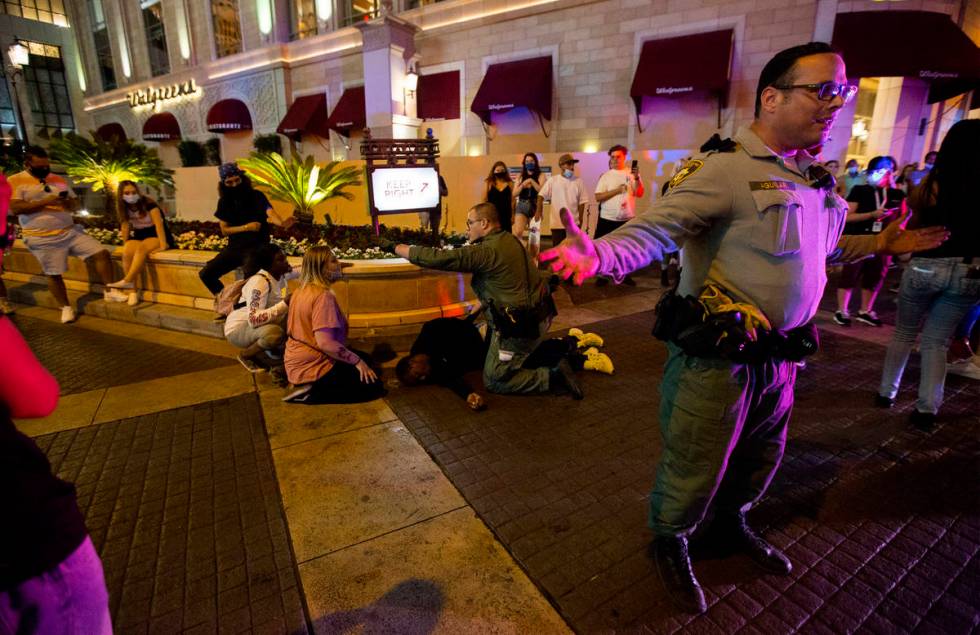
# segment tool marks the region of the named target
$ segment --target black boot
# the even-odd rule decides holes
[[[565,387],[575,400],[583,400],[584,394],[575,376],[575,374],[568,360],[563,357],[555,368],[551,370],[551,381],[554,387]]]
[[[792,570],[792,564],[784,554],[761,537],[747,524],[744,514],[719,514],[711,528],[714,535],[723,535],[725,540],[733,550],[746,554],[762,568],[775,574],[788,575]]]
[[[706,612],[706,603],[702,589],[693,572],[689,556],[686,537],[658,536],[650,543],[649,554],[654,559],[659,576],[672,602],[679,608],[688,613],[698,614]]]

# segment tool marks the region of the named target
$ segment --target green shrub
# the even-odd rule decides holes
[[[206,157],[209,165],[220,165],[222,162],[220,140],[218,137],[211,137],[203,143]]]
[[[282,144],[281,137],[276,133],[264,135],[256,135],[253,140],[253,146],[256,152],[262,154],[276,153],[282,155]]]
[[[196,167],[208,165],[204,146],[199,142],[191,140],[182,140],[178,145],[178,150],[183,167]]]

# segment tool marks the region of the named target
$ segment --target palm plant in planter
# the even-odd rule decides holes
[[[123,141],[114,139],[111,143],[103,140],[92,133],[92,140],[70,132],[61,138],[52,138],[49,148],[53,160],[63,165],[68,173],[76,182],[90,184],[93,191],[105,191],[107,210],[111,213],[119,183],[125,179],[158,189],[165,185],[173,186],[173,171],[165,168],[156,151],[127,140]]]
[[[248,158],[239,160],[238,164],[256,184],[265,188],[270,198],[291,204],[294,209],[294,217],[299,221],[312,223],[313,215],[312,210],[317,205],[332,198],[341,197],[351,201],[355,196],[345,188],[359,186],[361,170],[354,166],[340,167],[339,162],[329,162],[321,168],[310,154],[301,160],[297,157],[286,160],[277,152],[264,153],[254,153]],[[325,221],[327,225],[333,224],[328,214]]]

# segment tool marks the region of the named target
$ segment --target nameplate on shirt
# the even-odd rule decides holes
[[[757,181],[749,183],[751,191],[781,190],[786,191],[792,191],[796,189],[795,184],[796,183],[784,181]]]

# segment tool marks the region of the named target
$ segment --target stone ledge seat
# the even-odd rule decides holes
[[[415,335],[426,321],[439,317],[452,317],[465,314],[478,306],[469,285],[469,275],[422,269],[400,258],[381,260],[350,260],[344,270],[344,278],[333,285],[333,290],[349,322],[351,339],[358,340]],[[69,297],[80,313],[223,338],[221,325],[213,323],[213,299],[198,277],[199,270],[216,252],[168,250],[151,255],[137,286],[141,291],[141,303],[133,307],[120,303],[107,303],[102,298],[103,284],[95,282],[97,276],[92,265],[71,257],[64,278]],[[4,277],[11,301],[55,308],[39,264],[19,239],[4,260]],[[117,279],[122,277],[121,246],[106,246],[112,257]],[[289,262],[297,271],[301,265],[301,257],[290,257]],[[233,282],[238,272],[232,272],[221,279],[226,284]],[[295,289],[297,281],[291,280],[288,287]]]

